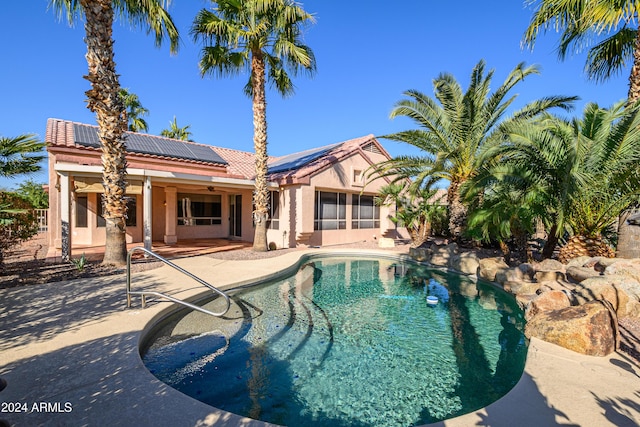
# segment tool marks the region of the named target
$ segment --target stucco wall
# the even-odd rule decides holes
[[[389,236],[389,230],[395,230],[395,225],[388,219],[389,209],[382,206],[380,210],[380,227],[371,229],[351,229],[352,209],[352,196],[361,194],[368,195],[375,195],[380,191],[381,187],[387,184],[387,180],[379,179],[367,182],[365,177],[367,169],[372,165],[359,153],[355,153],[333,165],[333,167],[322,171],[311,177],[309,186],[303,189],[302,194],[305,201],[303,211],[303,217],[302,221],[304,230],[314,232],[307,243],[312,246],[322,246],[363,241],[377,240],[381,237],[395,237],[395,232]],[[346,229],[338,230],[314,230],[315,191],[343,192],[347,193],[346,216]],[[384,155],[366,152],[366,154],[375,162],[386,160]]]

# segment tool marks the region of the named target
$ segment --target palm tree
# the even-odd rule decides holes
[[[396,207],[395,215],[389,217],[394,223],[403,225],[410,234],[412,247],[418,247],[427,241],[431,234],[432,227],[432,223],[440,219],[446,215],[446,210],[441,200],[433,200],[437,192],[437,189],[423,188],[402,183],[391,183],[381,188],[376,198],[376,203],[380,205],[392,205]]]
[[[563,261],[575,256],[612,255],[612,251],[604,242],[603,235],[621,212],[637,199],[640,192],[640,178],[637,172],[637,164],[640,159],[640,115],[637,108],[625,108],[622,102],[606,110],[594,104],[586,105],[582,119],[568,120],[548,115],[534,122],[507,129],[508,142],[486,151],[483,159],[489,166],[471,181],[467,190],[472,193],[483,187],[487,193],[501,187],[520,190],[527,200],[518,202],[545,222],[548,228],[548,239],[543,251],[543,257],[551,257],[560,236],[569,231],[573,236],[560,251],[559,258]],[[501,203],[493,203],[488,211],[507,211]]]
[[[267,184],[267,130],[265,84],[267,79],[282,96],[292,95],[294,88],[289,73],[295,74],[299,71],[305,71],[311,74],[315,71],[315,58],[311,49],[302,43],[302,27],[315,19],[292,0],[221,0],[211,2],[216,6],[211,10],[202,9],[195,18],[191,31],[195,40],[204,43],[199,64],[201,73],[222,76],[232,76],[244,70],[249,71],[249,80],[244,89],[245,93],[252,98],[254,131],[255,168],[254,213],[255,234],[253,248],[257,251],[267,251],[266,226],[267,228],[269,195]]]
[[[433,82],[435,99],[417,90],[410,90],[404,93],[408,98],[398,102],[392,111],[391,118],[403,116],[411,119],[418,124],[419,128],[381,137],[410,144],[420,149],[425,154],[420,156],[399,156],[378,165],[378,169],[383,175],[394,176],[398,179],[413,178],[420,185],[424,182],[436,178],[450,181],[447,198],[449,208],[449,232],[454,240],[461,240],[466,226],[467,207],[461,200],[460,187],[481,168],[480,153],[484,148],[501,142],[504,134],[503,128],[511,123],[530,119],[554,107],[569,109],[574,97],[547,97],[531,102],[508,116],[506,112],[518,95],[510,95],[511,90],[528,76],[539,72],[537,67],[519,64],[509,74],[502,85],[492,92],[490,86],[494,71],[485,72],[485,63],[481,60],[473,69],[469,86],[465,93],[451,74],[445,73],[438,76]]]
[[[129,131],[136,132],[148,132],[148,123],[141,117],[149,114],[149,110],[143,107],[137,95],[133,93],[129,92],[127,88],[120,88],[119,94],[126,109]]]
[[[528,238],[537,225],[537,220],[545,215],[544,204],[539,194],[533,186],[519,186],[517,180],[501,179],[501,174],[494,168],[490,168],[490,180],[485,172],[481,172],[469,181],[467,186],[463,191],[468,195],[474,196],[480,193],[482,197],[469,213],[468,224],[469,234],[475,239],[486,242],[497,242],[502,250],[505,261],[510,264],[514,260],[518,262],[527,262],[533,257],[528,248]],[[479,183],[485,184],[483,188],[479,188]]]
[[[161,136],[169,138],[181,140],[186,141],[191,141],[190,137],[192,134],[188,129],[190,128],[190,124],[183,127],[178,127],[176,116],[174,116],[173,120],[170,124],[170,129],[163,129],[161,132]]]
[[[91,89],[86,92],[88,98],[87,108],[96,114],[102,151],[103,183],[105,190],[103,196],[104,215],[106,222],[106,239],[103,263],[121,265],[126,263],[126,201],[124,197],[126,185],[126,145],[122,137],[127,128],[126,110],[122,99],[119,95],[120,85],[114,59],[112,30],[115,14],[128,18],[131,23],[145,27],[154,32],[156,45],[160,45],[166,36],[170,41],[171,51],[176,52],[178,45],[178,32],[165,7],[169,4],[168,0],[50,0],[51,5],[59,16],[65,16],[71,24],[77,19],[84,17],[85,39],[87,50],[88,75],[84,76],[91,84]]]
[[[559,57],[563,60],[569,51],[580,52],[595,41],[595,45],[589,48],[585,67],[588,77],[597,81],[603,81],[620,72],[630,63],[632,64],[629,79],[628,102],[631,104],[640,99],[640,29],[637,24],[639,3],[631,0],[539,0],[541,1],[529,0],[530,3],[539,3],[522,40],[526,46],[532,49],[541,30],[545,33],[550,27],[562,33],[558,49]],[[607,33],[607,37],[603,39],[602,35]]]
[[[567,221],[573,235],[559,251],[559,260],[564,262],[579,255],[614,257],[615,253],[604,241],[603,236],[606,232],[611,233],[618,218],[632,203],[637,202],[640,196],[640,175],[638,169],[640,158],[640,114],[638,108],[624,108],[623,103],[618,103],[608,110],[591,103],[585,109],[584,118],[571,124],[573,139],[587,139],[585,152],[588,153],[583,166],[589,183],[579,191],[571,195]]]
[[[36,172],[41,169],[40,163],[46,156],[36,154],[41,153],[45,146],[44,142],[40,142],[33,134],[24,134],[13,138],[5,137],[0,137],[0,176],[7,177],[29,173]]]

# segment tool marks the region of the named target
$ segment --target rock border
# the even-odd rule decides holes
[[[411,248],[408,255],[416,261],[425,262],[437,267],[444,267],[457,272],[491,282],[513,295],[524,313],[526,321],[525,334],[527,338],[535,337],[585,355],[606,356],[619,349],[620,339],[618,328],[618,318],[627,317],[640,320],[640,259],[593,257],[581,257],[571,260],[566,264],[550,259],[535,263],[524,263],[511,268],[501,257],[482,257],[473,251],[461,251],[456,243],[439,245],[434,243],[429,247]]]

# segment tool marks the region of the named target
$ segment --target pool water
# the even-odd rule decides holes
[[[146,367],[161,380],[185,394],[218,408],[252,418],[287,426],[407,426],[431,423],[464,414],[488,405],[502,396],[516,384],[523,372],[527,346],[523,333],[523,317],[513,298],[489,285],[477,284],[464,277],[429,269],[421,265],[384,259],[352,259],[336,258],[312,258],[292,276],[267,284],[232,291],[233,306],[224,319],[183,311],[158,329],[148,341],[143,356]],[[434,307],[425,303],[428,295],[438,296],[438,302]],[[208,303],[213,310],[218,301]]]

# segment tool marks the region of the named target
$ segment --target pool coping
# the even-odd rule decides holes
[[[167,303],[156,302],[141,310],[138,299],[134,300],[135,308],[125,309],[125,277],[122,275],[0,290],[0,299],[7,308],[0,315],[0,362],[0,376],[7,381],[7,386],[0,394],[0,401],[9,410],[8,403],[26,404],[27,413],[0,412],[0,418],[15,426],[54,425],[156,425],[160,419],[165,425],[188,426],[265,426],[269,424],[227,413],[192,399],[160,382],[143,366],[137,351],[141,339],[154,322],[174,310]],[[534,426],[560,424],[630,426],[640,424],[640,368],[623,354],[616,353],[604,358],[584,356],[534,338],[530,343],[524,374],[516,386],[505,396],[487,407],[456,418],[433,424],[434,426],[505,425]],[[223,289],[271,279],[297,267],[306,255],[327,255],[358,254],[410,259],[407,255],[383,250],[311,249],[291,252],[278,257],[251,261],[228,261],[201,256],[174,260],[176,264],[207,280]],[[135,286],[167,291],[180,298],[197,299],[203,292],[167,266],[134,274]]]

